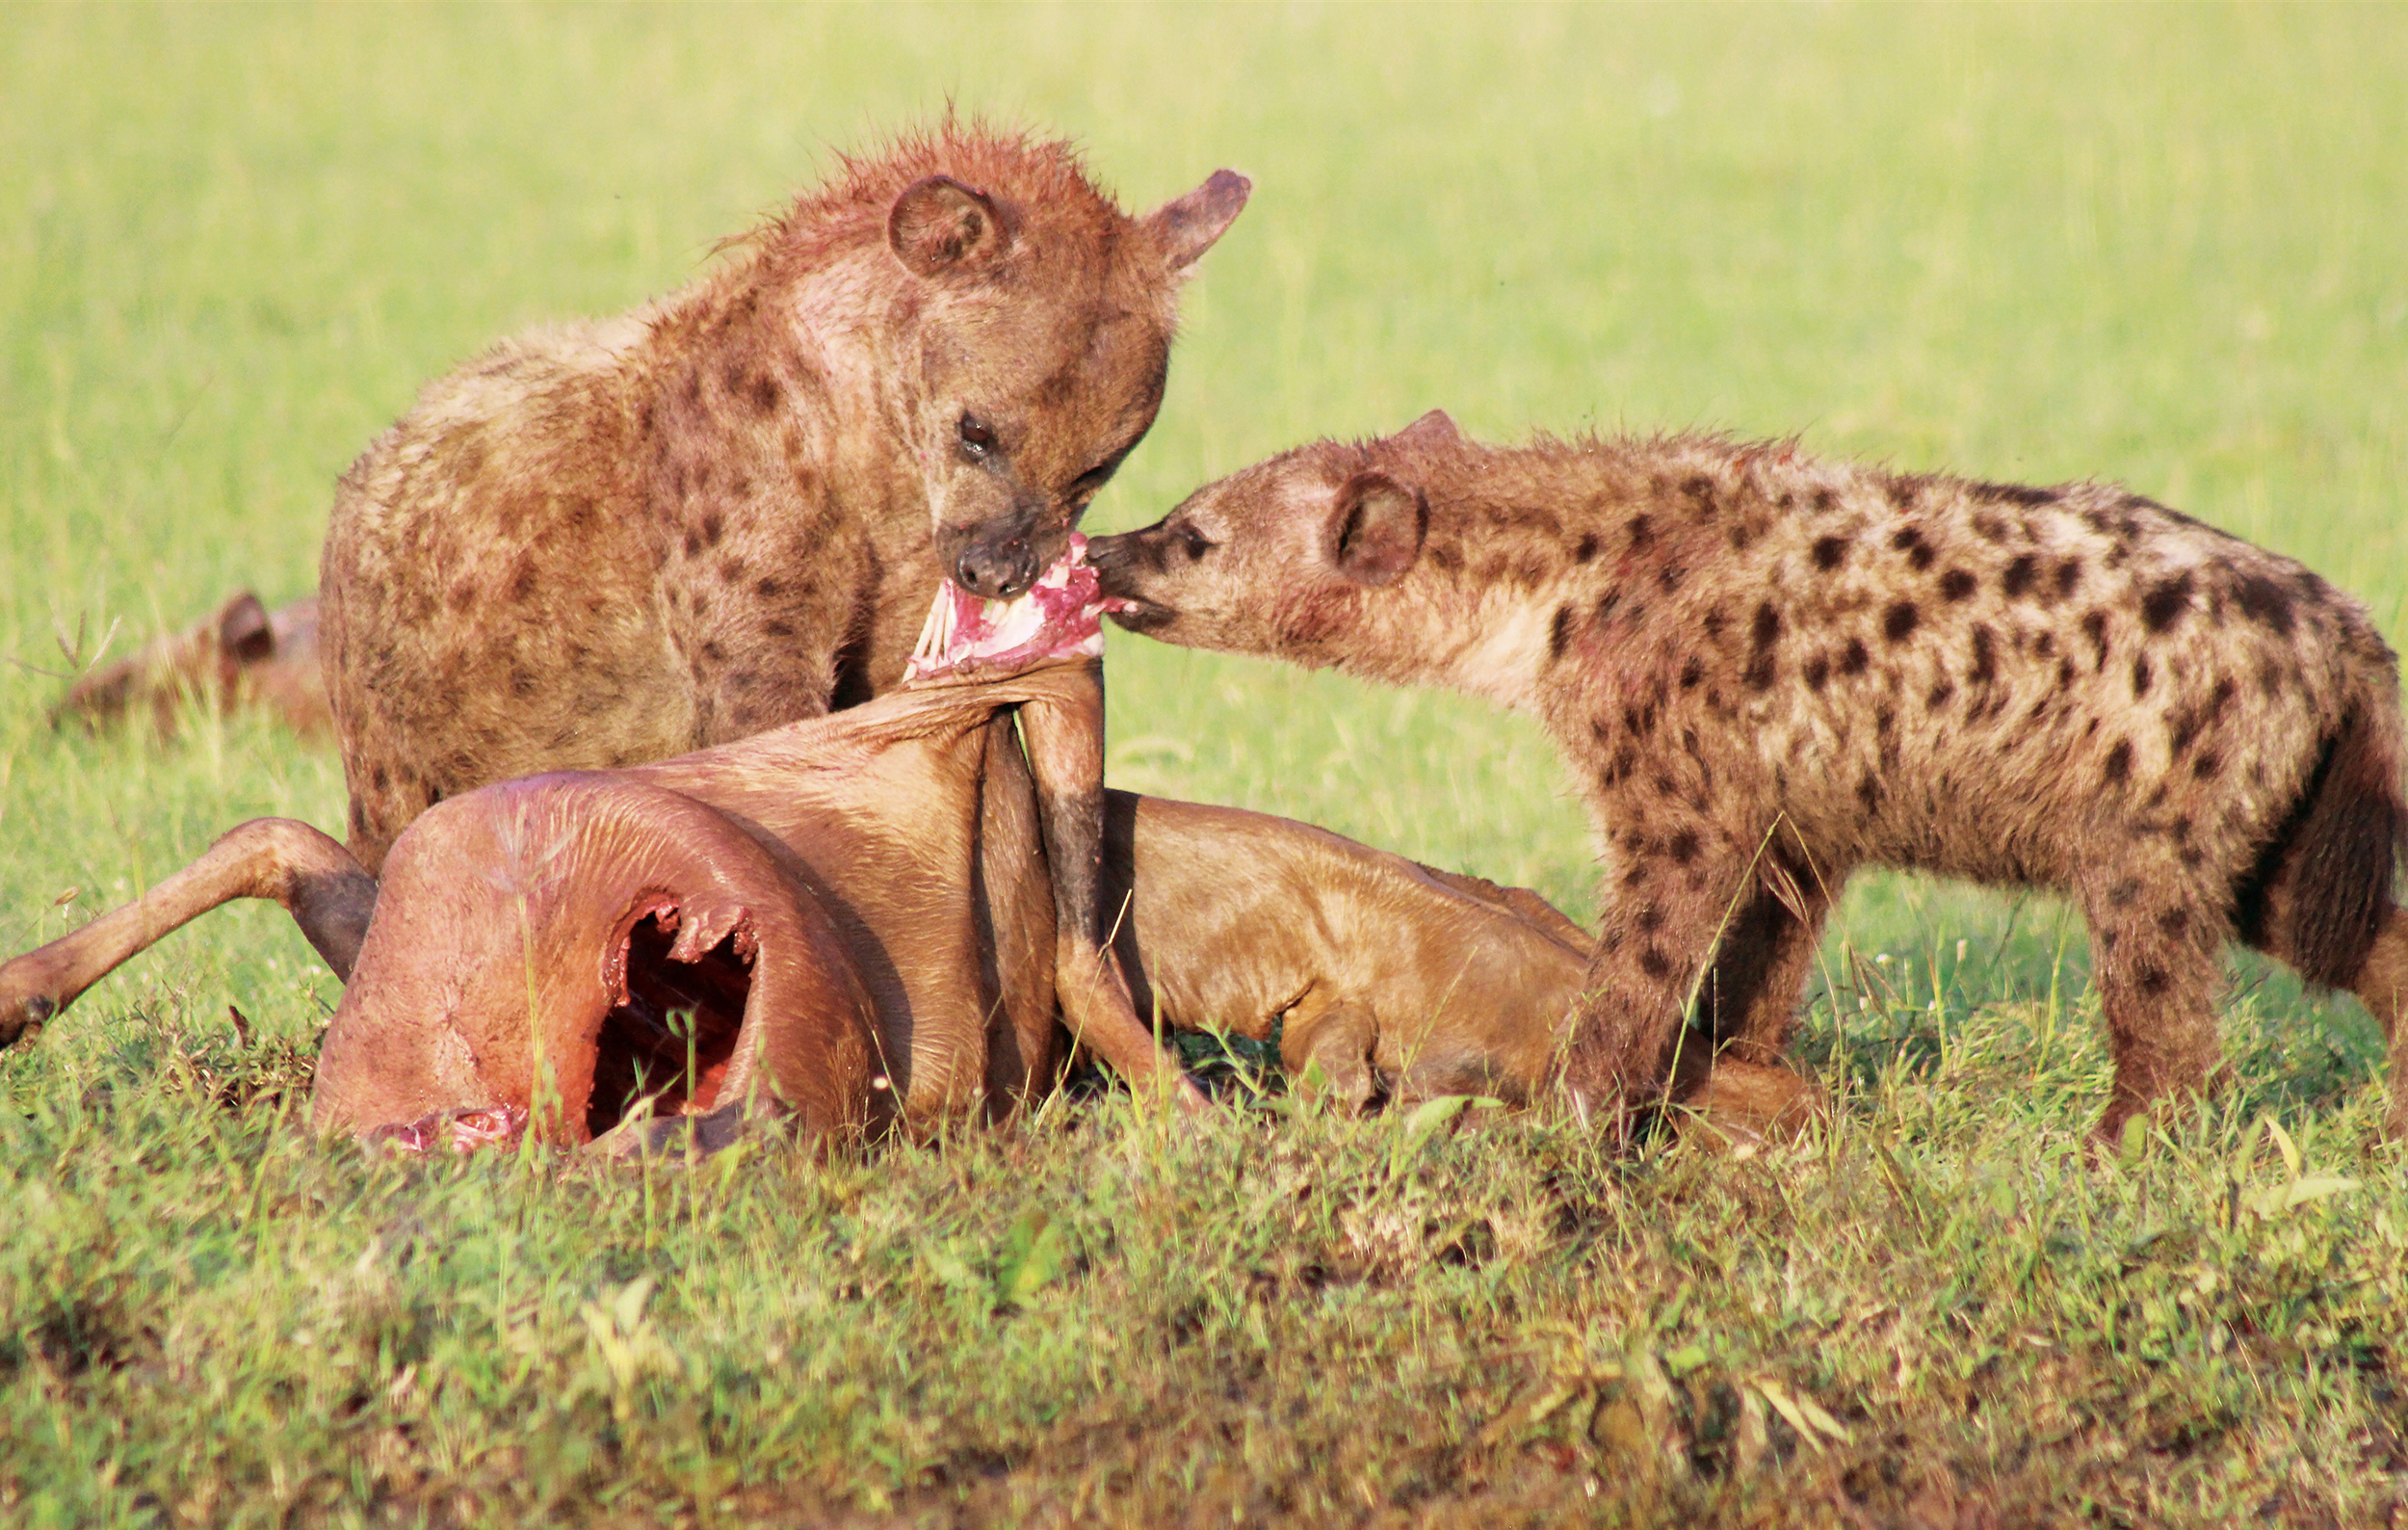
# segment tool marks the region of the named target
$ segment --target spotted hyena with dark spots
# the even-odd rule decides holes
[[[2305,568],[2138,496],[2093,483],[2043,489],[1896,473],[1709,437],[1541,440],[1518,449],[1478,445],[1435,413],[1386,440],[1304,445],[1199,490],[1156,526],[1093,544],[1108,592],[1135,603],[1122,623],[1176,644],[1288,658],[1396,683],[1453,685],[1534,714],[1556,738],[1585,796],[1603,844],[1600,941],[1565,1067],[1574,1098],[1628,1109],[1660,1094],[1691,994],[1700,992],[1717,1042],[1757,1063],[1782,1054],[1824,917],[1852,869],[1873,863],[2067,891],[2086,915],[2116,1068],[2103,1135],[2168,1094],[2202,1087],[2214,1061],[2220,946],[2236,937],[2367,1002],[2390,1037],[2392,1131],[2408,1134],[2408,919],[2391,896],[2407,817],[2396,662],[2363,608]]]
[[[1078,515],[1151,425],[1163,395],[1179,280],[1241,210],[1249,184],[1226,170],[1145,217],[1127,217],[1086,178],[1069,146],[950,125],[842,167],[693,285],[626,316],[522,335],[427,388],[412,412],[376,440],[341,481],[322,567],[325,661],[351,797],[351,847],[373,872],[399,830],[436,800],[518,775],[662,759],[858,701],[897,684],[940,577],[999,599],[1018,594],[1058,557]]]

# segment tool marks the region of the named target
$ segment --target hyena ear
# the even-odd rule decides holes
[[[1404,573],[1418,558],[1427,529],[1427,507],[1422,493],[1379,472],[1357,472],[1339,488],[1333,500],[1324,528],[1324,557],[1343,576],[1373,589],[1390,584]]]
[[[1431,409],[1391,438],[1397,444],[1431,448],[1454,445],[1463,441],[1462,434],[1449,415],[1442,409]]]
[[[220,655],[239,666],[263,663],[275,656],[275,640],[269,615],[255,594],[246,589],[229,599],[216,615]]]
[[[1220,237],[1245,204],[1251,189],[1249,178],[1224,168],[1216,171],[1202,186],[1156,209],[1141,221],[1164,253],[1167,268],[1175,273],[1192,264]]]
[[[976,270],[989,264],[1010,246],[1011,232],[1008,216],[985,195],[946,175],[929,175],[911,184],[896,198],[887,221],[888,242],[899,261],[917,277],[931,278],[947,273]]]

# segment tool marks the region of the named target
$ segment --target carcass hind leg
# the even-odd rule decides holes
[[[1349,1111],[1361,1111],[1378,1090],[1372,1060],[1377,1041],[1374,1017],[1367,1008],[1342,1000],[1333,1002],[1309,994],[1287,1014],[1281,1031],[1280,1057],[1292,1088],[1300,1094],[1315,1093],[1339,1101]]]
[[[1104,793],[1102,781],[1103,684],[1099,669],[1081,673],[1068,698],[1034,699],[1020,708],[1019,723],[1037,794],[1038,824],[1057,906],[1056,993],[1072,1035],[1103,1058],[1135,1089],[1165,1090],[1188,1112],[1204,1109],[1207,1101],[1136,1014],[1126,978],[1106,952],[1108,915],[1100,909],[1104,848]]]
[[[269,898],[283,906],[337,977],[348,980],[376,904],[377,883],[340,844],[308,825],[288,819],[258,819],[243,824],[222,836],[197,858],[134,902],[0,967],[0,1046],[51,1019],[102,976],[199,914],[238,898]]]

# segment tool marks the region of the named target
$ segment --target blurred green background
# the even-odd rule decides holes
[[[1255,178],[1253,202],[1193,279],[1162,422],[1093,513],[1091,530],[1149,521],[1195,484],[1311,435],[1381,433],[1440,405],[1475,433],[1703,428],[1801,437],[1811,449],[2029,482],[2107,476],[2307,561],[2367,600],[2395,638],[2408,626],[2408,15],[2396,8],[1083,7],[6,9],[0,12],[0,947],[22,948],[167,870],[240,817],[265,810],[341,822],[334,762],[251,719],[200,727],[173,751],[51,731],[62,652],[118,624],[113,654],[248,583],[273,602],[309,590],[332,479],[426,381],[525,325],[623,308],[694,277],[713,249],[851,148],[948,107],[1071,136],[1129,206],[1152,205],[1226,164]],[[1279,810],[1589,909],[1587,829],[1535,731],[1482,705],[1175,651],[1114,635],[1112,771],[1119,784]],[[1953,954],[1966,1002],[2038,990],[2082,954],[2058,907],[1880,877],[1861,883],[1833,943]],[[88,1020],[153,1002],[213,1009],[230,995],[303,1030],[334,991],[273,910],[250,910],[181,937],[93,996]]]
[[[285,1128],[336,986],[273,906],[228,908],[128,965],[0,1070],[0,1523],[490,1523],[874,1520],[899,1493],[923,1521],[1343,1523],[1693,1521],[2011,1523],[2372,1523],[2400,1499],[2400,1176],[2372,1140],[2380,1049],[2365,1016],[2245,961],[2226,1023],[2239,1088],[2120,1171],[2082,1156],[2107,1069],[2078,924],[2055,899],[1864,876],[1833,928],[1802,1052],[1840,1103],[1812,1151],[1631,1164],[1537,1113],[1408,1158],[1394,1121],[1231,1111],[1175,1136],[1111,1102],[859,1165],[747,1152],[710,1175],[588,1174],[537,1158],[406,1166],[315,1147]],[[175,747],[48,725],[69,662],[193,620],[243,584],[275,602],[309,590],[333,479],[427,381],[528,324],[621,309],[681,283],[846,148],[955,107],[1073,137],[1132,207],[1173,197],[1224,164],[1255,177],[1254,201],[1195,275],[1163,419],[1094,512],[1099,530],[1147,522],[1196,484],[1312,435],[1386,432],[1439,405],[1475,432],[1718,429],[1911,466],[2036,482],[2106,476],[2312,563],[2408,638],[2408,8],[2387,7],[33,7],[0,20],[0,955],[47,938],[163,875],[247,815],[343,820],[336,762],[260,718],[195,719]],[[1114,638],[1111,773],[1120,784],[1278,810],[1590,909],[1589,831],[1536,731],[1484,706]],[[1657,1355],[1697,1401],[1776,1379],[1855,1431],[1651,1500],[1687,1436],[1604,1401],[1598,1357],[1658,1378]]]

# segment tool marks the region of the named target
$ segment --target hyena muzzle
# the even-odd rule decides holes
[[[2235,937],[2366,1002],[2389,1038],[2391,1133],[2408,1136],[2408,920],[2392,894],[2408,821],[2396,661],[2363,608],[2306,568],[2113,486],[2022,487],[1891,472],[1713,437],[1541,439],[1516,449],[1475,444],[1436,412],[1392,438],[1302,445],[1198,490],[1157,525],[1092,544],[1124,625],[1175,644],[1288,658],[1394,683],[1453,685],[1533,713],[1557,742],[1589,806],[1602,845],[1599,943],[1564,1068],[1573,1100],[1627,1112],[1661,1095],[1694,994],[1715,1043],[1760,1063],[1782,1054],[1826,914],[1853,868],[1872,863],[2066,891],[2085,915],[2116,1069],[2102,1136],[2167,1095],[2203,1088],[2215,1062],[2220,947]]]

